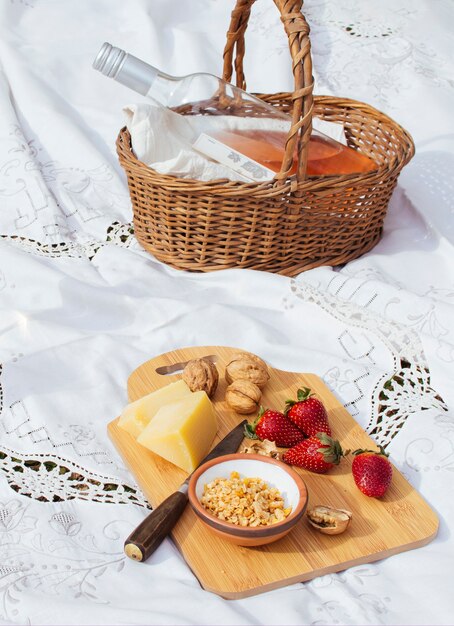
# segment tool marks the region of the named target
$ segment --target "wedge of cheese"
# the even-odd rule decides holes
[[[188,472],[192,472],[209,451],[217,430],[217,419],[211,402],[204,391],[197,391],[175,403],[164,406],[157,412],[152,420],[139,436],[137,441],[155,453]]]
[[[170,384],[135,401],[126,406],[121,415],[118,424],[136,438],[138,437],[143,430],[153,418],[160,408],[168,404],[176,402],[183,398],[192,394],[189,388],[183,380],[179,380]]]

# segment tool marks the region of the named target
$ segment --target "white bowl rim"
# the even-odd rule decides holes
[[[192,474],[189,481],[189,498],[192,508],[199,517],[211,526],[226,533],[243,536],[267,536],[280,533],[293,526],[304,514],[308,500],[307,487],[302,477],[289,466],[279,460],[257,454],[241,453],[233,453],[214,458],[199,466]],[[197,483],[207,470],[222,463],[237,460],[257,461],[277,466],[287,474],[294,483],[299,492],[299,499],[289,516],[282,521],[268,526],[255,527],[239,526],[227,521],[222,520],[208,511],[201,505],[196,492]]]

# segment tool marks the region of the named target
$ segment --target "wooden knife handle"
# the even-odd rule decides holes
[[[187,493],[180,491],[176,491],[168,497],[155,509],[151,512],[131,534],[126,540],[124,546],[125,554],[130,558],[137,561],[145,561],[154,552],[164,539],[170,532],[180,517],[188,501]]]

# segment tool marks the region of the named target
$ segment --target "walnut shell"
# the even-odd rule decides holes
[[[219,376],[216,366],[211,362],[202,358],[192,360],[187,363],[181,376],[191,391],[205,391],[210,398],[214,395],[218,384]]]
[[[307,517],[310,524],[322,533],[333,535],[342,533],[346,530],[352,518],[352,514],[350,511],[342,509],[336,509],[332,507],[320,505],[317,505],[307,511]]]
[[[258,410],[261,396],[261,390],[257,385],[247,380],[240,379],[233,382],[227,387],[225,394],[225,399],[229,406],[238,413],[243,414],[250,414]]]
[[[279,449],[274,442],[264,439],[263,441],[259,440],[253,440],[255,441],[248,440],[239,451],[241,453],[259,454],[280,460],[282,460],[282,449]]]
[[[255,355],[247,353],[238,353],[232,357],[232,358],[226,366],[225,373],[226,380],[229,384],[237,380],[248,380],[262,389],[270,378],[267,365],[264,361]]]

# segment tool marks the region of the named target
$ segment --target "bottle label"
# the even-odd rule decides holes
[[[218,140],[204,133],[202,133],[192,145],[195,150],[240,174],[251,181],[256,182],[262,182],[273,179],[276,173],[272,170],[251,159]]]

